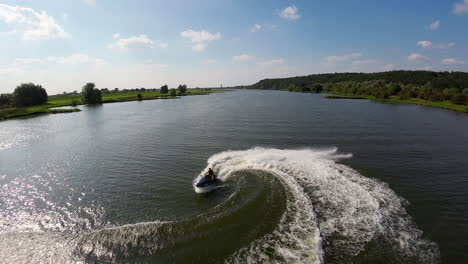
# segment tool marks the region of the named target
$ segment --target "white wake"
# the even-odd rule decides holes
[[[240,170],[261,170],[277,177],[284,182],[288,192],[287,208],[276,230],[235,253],[228,262],[236,263],[281,262],[294,263],[321,263],[329,256],[337,255],[350,258],[359,254],[371,240],[384,239],[395,253],[402,257],[415,257],[424,263],[438,263],[439,252],[436,244],[422,238],[422,232],[417,228],[404,208],[408,201],[396,195],[384,182],[362,176],[357,171],[336,162],[342,159],[352,157],[352,154],[339,154],[336,148],[317,150],[318,149],[285,150],[266,148],[255,148],[244,151],[228,151],[217,154],[209,158],[207,167],[212,167],[224,181]]]

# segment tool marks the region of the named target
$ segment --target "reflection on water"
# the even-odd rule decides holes
[[[437,262],[439,248],[443,262],[454,263],[466,256],[462,245],[467,238],[458,231],[467,229],[465,208],[468,204],[466,172],[467,168],[468,120],[466,115],[418,106],[384,104],[367,101],[343,100],[339,102],[323,99],[321,95],[290,93],[275,91],[238,91],[220,94],[186,97],[179,100],[161,100],[107,104],[97,107],[82,107],[82,112],[0,122],[0,255],[9,262],[151,261],[156,262],[256,262],[261,261],[337,263],[347,262],[372,263],[390,259],[398,264],[413,261],[424,263]],[[213,166],[226,180],[224,187],[206,195],[196,195],[191,182],[206,166]],[[213,252],[205,250],[209,244]]]

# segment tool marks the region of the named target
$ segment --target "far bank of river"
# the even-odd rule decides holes
[[[417,98],[401,99],[397,96],[392,96],[387,99],[376,98],[375,96],[366,96],[349,94],[345,94],[331,93],[332,94],[325,97],[329,99],[367,99],[371,100],[384,102],[399,103],[414,104],[427,106],[445,109],[460,112],[468,113],[468,105],[463,105],[455,104],[447,100],[443,101],[430,101]]]
[[[68,113],[81,111],[80,109],[73,107],[77,105],[82,105],[81,95],[55,95],[50,97],[49,95],[47,104],[21,108],[12,108],[0,109],[0,120],[15,118],[34,116],[44,114]],[[168,94],[162,94],[158,91],[130,92],[112,92],[103,94],[102,103],[110,103],[131,101],[144,100],[167,99],[176,99],[181,96],[196,95],[204,95],[223,90],[203,89],[188,89],[184,95],[172,96]],[[65,106],[73,106],[70,108],[56,108],[59,107],[63,107]],[[141,94],[141,99],[138,98],[138,94]]]

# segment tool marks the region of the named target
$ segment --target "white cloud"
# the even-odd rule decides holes
[[[375,72],[388,71],[393,70],[397,68],[397,64],[386,64],[383,62],[378,60],[368,59],[365,59],[361,60],[356,60],[352,61],[350,70],[356,72]],[[349,70],[345,70],[343,71],[347,71]]]
[[[235,61],[245,61],[251,59],[251,56],[250,56],[246,54],[241,54],[243,55],[234,56],[231,58]]]
[[[422,47],[423,48],[428,49],[426,48],[431,48],[433,44],[432,43],[431,41],[418,41],[417,44],[418,45]]]
[[[118,39],[120,37],[120,33],[115,33],[112,35],[114,39]]]
[[[181,76],[177,73],[180,69],[169,76],[167,69],[170,67],[166,64],[151,62],[132,64],[109,63],[101,59],[85,54],[73,54],[69,56],[55,56],[35,58],[19,58],[10,64],[6,65],[0,65],[0,82],[2,85],[0,88],[0,93],[12,91],[19,81],[26,82],[33,82],[43,85],[49,94],[54,94],[66,91],[81,90],[82,85],[88,82],[95,82],[100,88],[105,87],[133,88],[136,87],[159,87],[165,83],[176,85],[180,80]]]
[[[141,35],[129,37],[130,38],[120,38],[115,41],[115,42],[110,44],[108,48],[116,48],[122,50],[127,50],[131,48],[153,48],[154,46],[154,41],[148,38],[145,34],[141,34]],[[115,35],[114,33],[114,37],[115,39]]]
[[[455,43],[451,42],[447,43],[443,43],[435,45],[435,44],[430,41],[424,40],[422,41],[418,41],[417,44],[418,45],[425,49],[430,49],[434,48],[441,49],[447,49],[452,47],[455,46]]]
[[[63,20],[67,20],[68,18],[68,14],[67,13],[63,13],[62,16]]]
[[[162,48],[167,48],[168,46],[168,44],[166,43],[161,43],[158,45]]]
[[[330,56],[325,58],[326,61],[329,62],[333,63],[338,62],[342,62],[356,59],[362,57],[363,54],[361,53],[354,53],[350,54],[341,56]]]
[[[453,13],[458,14],[468,13],[468,0],[463,0],[459,3],[455,3],[453,7]]]
[[[96,6],[96,0],[83,0],[81,1],[88,5],[92,7]]]
[[[437,45],[438,48],[443,49],[447,49],[452,47],[456,45],[455,43],[451,42],[449,43],[444,43]]]
[[[267,61],[259,62],[258,61],[257,65],[262,66],[271,66],[276,65],[283,64],[284,60],[281,58],[277,59],[275,59]]]
[[[256,32],[262,29],[263,25],[258,24],[254,24],[251,29],[251,32]]]
[[[444,65],[464,65],[467,63],[464,61],[459,60],[452,58],[445,58],[447,59],[443,59],[441,63]]]
[[[208,64],[213,64],[217,63],[217,60],[213,59],[207,59],[203,61],[203,63]]]
[[[95,66],[103,65],[107,63],[104,60],[98,59],[88,55],[84,54],[73,54],[69,56],[60,56],[58,57],[54,56],[50,56],[43,58],[19,58],[15,59],[14,65],[19,66],[33,66],[38,64],[45,65],[69,65],[92,64]]]
[[[353,67],[354,66],[357,67],[361,67],[371,65],[377,63],[376,61],[372,60],[356,60],[351,63]]]
[[[214,40],[217,40],[221,38],[221,33],[217,33],[213,34],[209,32],[204,30],[200,31],[195,31],[191,29],[188,29],[182,32],[181,31],[181,36],[185,38],[189,38],[193,44],[194,42],[196,46],[193,46],[192,50],[197,51],[203,51],[206,47],[208,43]]]
[[[28,40],[43,40],[57,38],[66,38],[70,35],[64,31],[61,26],[56,23],[53,17],[49,16],[45,11],[38,12],[33,9],[19,6],[12,6],[4,4],[0,4],[0,21],[3,21],[8,24],[16,24],[20,29],[19,31],[23,32],[23,39]]]
[[[435,30],[439,29],[440,25],[440,20],[437,20],[435,21],[429,25],[426,27],[431,30]]]
[[[395,64],[386,64],[384,65],[383,66],[384,71],[389,71],[394,70],[399,66]]]
[[[296,20],[300,18],[299,11],[299,10],[296,6],[292,5],[285,8],[280,12],[280,16],[285,19],[290,20]]]
[[[413,53],[411,54],[406,58],[410,61],[415,62],[427,62],[431,60],[426,56],[416,53]]]

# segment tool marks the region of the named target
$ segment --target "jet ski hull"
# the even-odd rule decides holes
[[[193,185],[194,189],[196,193],[207,193],[212,191],[219,187],[220,183],[221,185],[221,180],[217,179],[214,180],[216,181],[207,180],[203,177],[195,181]]]

